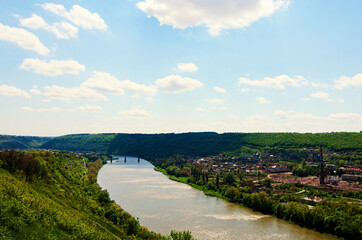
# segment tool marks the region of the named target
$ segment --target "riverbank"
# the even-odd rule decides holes
[[[285,220],[289,222],[314,231],[320,232],[328,236],[331,236],[337,238],[343,239],[344,238],[328,233],[319,231],[315,228],[305,227],[307,226],[297,221],[293,221],[291,217],[289,218],[284,215],[280,215],[274,214],[274,208],[278,209],[279,208],[284,208],[284,212],[289,206],[288,205],[280,204],[273,202],[269,199],[262,193],[260,195],[256,193],[251,194],[247,197],[244,197],[249,201],[241,202],[235,201],[235,193],[233,197],[224,196],[227,194],[221,192],[217,190],[217,191],[211,189],[207,189],[204,185],[202,186],[189,181],[189,177],[177,177],[168,173],[166,170],[160,167],[155,167],[154,170],[162,173],[167,176],[171,180],[185,184],[186,184],[198,190],[201,190],[205,195],[220,198],[232,203],[245,207],[249,208],[255,211],[258,211],[264,214],[267,214],[274,217]],[[295,205],[297,204],[292,204],[292,208],[298,209],[301,204]],[[259,201],[261,202],[258,204],[252,204]],[[262,205],[268,205],[266,207]],[[293,218],[297,220],[299,218]],[[277,213],[281,211],[279,210]]]
[[[154,170],[155,170],[162,173],[167,176],[172,180],[175,181],[186,184],[196,189],[203,191],[206,194],[204,195],[216,197],[229,201],[231,200],[227,197],[222,195],[220,192],[211,190],[208,189],[203,186],[198,185],[187,181],[188,177],[177,177],[173,175],[168,174],[166,170],[159,167],[155,167]],[[243,206],[245,205],[239,204]]]
[[[141,226],[138,220],[125,211],[116,203],[110,199],[108,191],[101,189],[97,182],[97,176],[103,164],[101,159],[91,161],[87,158],[73,153],[42,151],[6,151],[0,151],[0,239],[70,239],[109,240],[113,239],[132,240],[137,239],[160,240],[182,239],[189,240],[193,239],[189,232],[172,232],[168,237],[150,231],[145,227]]]

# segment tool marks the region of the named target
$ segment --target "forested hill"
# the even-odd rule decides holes
[[[23,149],[38,148],[45,143],[51,140],[53,138],[48,137],[44,137],[24,136],[18,136],[4,135],[0,135],[0,149]]]
[[[69,135],[58,137],[47,142],[42,145],[41,148],[46,149],[64,150],[73,151],[84,152],[88,152],[109,153],[108,149],[111,144],[115,138],[117,134],[72,134],[74,135]]]
[[[218,154],[217,153],[238,151],[244,147],[248,147],[253,149],[274,148],[314,148],[321,145],[328,149],[337,151],[362,150],[362,133],[348,133],[344,132],[336,133],[318,133],[316,134],[308,133],[229,133],[219,134],[211,132],[203,132],[205,133],[157,134],[92,134],[70,135],[55,138],[42,145],[41,148],[63,150],[90,152],[97,152],[111,154],[122,154],[149,157],[166,157],[179,154],[200,156]]]

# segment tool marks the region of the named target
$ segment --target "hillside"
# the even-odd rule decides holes
[[[4,135],[0,135],[0,149],[19,149],[21,150],[33,148],[32,149],[38,148],[45,143],[52,139],[52,138],[48,137],[44,137],[24,136],[18,136]]]
[[[145,227],[140,227],[139,222],[109,199],[108,192],[102,191],[96,182],[96,176],[99,169],[102,165],[102,161],[98,160],[92,163],[83,157],[77,157],[76,155],[45,152],[26,153],[13,151],[2,151],[0,155],[0,239],[134,239],[159,239],[169,239],[158,234],[150,232]]]
[[[110,145],[112,141],[113,141],[117,134],[74,134],[72,135],[61,136],[44,143],[41,148],[46,149],[67,150],[69,151],[88,152],[107,153]]]
[[[147,157],[167,157],[180,154],[204,156],[205,155],[213,155],[225,152],[229,152],[238,151],[245,147],[253,149],[274,148],[278,149],[289,148],[314,148],[322,144],[327,149],[338,151],[362,150],[362,133],[348,133],[344,132],[336,133],[316,133],[318,134],[307,133],[303,134],[299,133],[229,133],[219,134],[211,132],[202,132],[204,133],[158,134],[97,134],[69,135],[55,138],[46,143],[41,146],[42,148],[64,150],[88,152],[98,152],[110,154],[122,154]]]

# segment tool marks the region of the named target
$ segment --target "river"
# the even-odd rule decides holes
[[[269,239],[288,240],[292,239],[305,240],[330,240],[336,238],[307,229],[269,215],[265,215],[215,197],[207,196],[201,191],[184,184],[173,181],[161,173],[154,170],[152,164],[141,159],[139,164],[137,158],[127,157],[128,162],[124,163],[124,157],[119,157],[119,161],[114,161],[103,166],[98,175],[98,183],[103,189],[107,189],[111,198],[123,208],[135,217],[139,218],[140,224],[155,232],[167,234],[172,230],[190,230],[193,236],[199,240],[208,239],[227,239],[231,240],[250,239]]]

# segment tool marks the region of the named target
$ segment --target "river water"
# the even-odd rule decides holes
[[[190,230],[193,236],[200,240],[207,239],[227,239],[231,240],[250,239],[269,239],[288,240],[292,239],[305,240],[330,240],[336,238],[303,228],[272,216],[265,215],[215,197],[206,196],[203,192],[184,184],[173,181],[161,173],[154,170],[149,162],[142,160],[138,163],[137,158],[127,157],[128,162],[124,163],[124,157],[119,157],[119,161],[104,165],[98,174],[98,183],[103,189],[107,189],[111,198],[123,208],[135,217],[139,218],[140,223],[152,231],[164,234],[169,234],[171,230]]]

